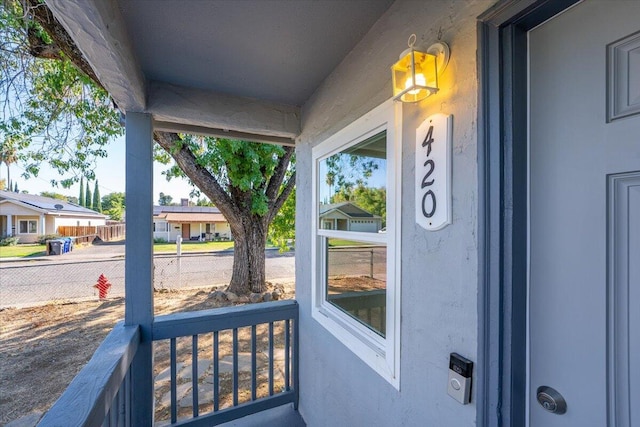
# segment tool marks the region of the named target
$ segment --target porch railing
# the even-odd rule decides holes
[[[131,410],[131,372],[129,368],[137,350],[140,340],[139,326],[126,326],[119,322],[98,348],[88,363],[73,380],[63,394],[41,420],[38,426],[77,426],[81,427],[104,426],[130,426],[129,422]]]
[[[297,409],[298,395],[298,305],[295,299],[265,303],[159,316],[154,321],[152,334],[156,349],[155,403],[156,414],[149,414],[149,424],[164,425],[193,427],[215,425],[289,403]],[[125,326],[120,322],[96,351],[94,355],[40,422],[38,426],[103,426],[118,427],[131,425],[131,395],[137,391],[132,389],[130,366],[140,342],[139,326]],[[167,366],[162,372],[162,357],[158,357],[157,347],[167,344],[168,348]],[[164,371],[168,385],[157,386]],[[186,361],[184,353],[189,353]]]
[[[161,425],[182,426],[205,426],[216,425],[291,402],[297,409],[298,395],[298,303],[293,300],[281,301],[192,312],[187,312],[156,317],[153,328],[153,339],[157,345],[164,340],[168,347],[168,365],[163,372],[156,367],[156,424]],[[168,382],[163,392],[157,378],[164,372]],[[156,359],[163,359],[159,356],[156,348]]]

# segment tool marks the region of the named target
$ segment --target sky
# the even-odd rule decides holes
[[[101,196],[114,192],[125,192],[125,136],[118,138],[109,144],[108,157],[97,159],[97,166],[95,170],[95,174],[98,181]],[[37,177],[31,177],[27,179],[21,176],[25,169],[23,163],[11,164],[10,170],[11,180],[17,182],[19,191],[27,190],[29,194],[39,194],[44,191],[51,191],[65,195],[78,197],[79,193],[79,183],[74,184],[71,188],[65,189],[61,185],[53,188],[49,180],[54,179],[59,180],[66,177],[61,175],[44,163]],[[178,204],[181,198],[188,198],[192,188],[185,179],[175,178],[168,182],[161,172],[168,167],[154,162],[153,190],[154,204],[158,203],[159,192],[162,192],[171,196]],[[0,179],[7,177],[7,168],[3,163],[0,167]],[[93,193],[95,183],[91,182],[90,188]],[[69,176],[73,176],[70,171]]]

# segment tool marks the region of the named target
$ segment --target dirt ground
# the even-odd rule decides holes
[[[124,318],[124,298],[116,298],[103,301],[52,304],[29,308],[0,310],[0,426],[33,412],[45,412],[58,398],[74,377],[89,360],[99,345],[117,322]],[[155,314],[161,314],[208,309],[231,304],[214,302],[209,296],[209,289],[203,290],[190,290],[155,293]],[[294,283],[282,283],[285,290],[284,298],[294,298]]]
[[[97,348],[112,328],[124,315],[124,298],[116,298],[102,301],[51,304],[29,308],[0,310],[0,426],[33,412],[45,412],[57,399],[75,376],[89,360]],[[208,309],[231,304],[215,302],[209,297],[210,289],[155,292],[155,313],[161,314]],[[332,278],[329,293],[381,288],[381,284],[366,278]],[[156,374],[167,365],[166,358],[167,350],[161,347],[156,350]],[[283,298],[294,298],[294,283],[280,283],[279,287],[284,288]],[[282,325],[276,325],[276,345],[281,344]],[[162,419],[167,416],[166,410],[158,408],[156,417]],[[261,395],[268,392],[262,386],[257,394]],[[241,402],[247,397],[240,395]],[[226,404],[223,398],[220,405]],[[203,342],[206,347],[211,348],[207,343]],[[257,331],[261,336],[265,332]],[[241,336],[247,332],[240,331]],[[282,385],[277,381],[276,387]]]

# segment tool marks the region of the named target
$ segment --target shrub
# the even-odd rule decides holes
[[[61,235],[57,234],[49,234],[45,235],[42,235],[38,236],[38,240],[37,240],[39,244],[45,244],[47,240],[57,239],[61,237]]]
[[[154,238],[153,241],[155,243],[167,243],[167,240],[163,238],[157,237],[159,238]]]
[[[13,236],[5,236],[0,238],[0,246],[14,246],[18,243],[19,239],[19,237]]]

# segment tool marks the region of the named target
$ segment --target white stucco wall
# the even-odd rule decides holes
[[[300,386],[300,412],[310,426],[474,426],[476,418],[476,399],[464,407],[446,394],[449,353],[457,352],[475,362],[477,358],[477,193],[476,130],[477,96],[476,43],[476,17],[492,5],[494,1],[443,1],[423,2],[397,1],[317,91],[303,109],[303,131],[297,143],[297,170],[311,171],[311,148],[392,96],[389,67],[405,47],[410,33],[416,33],[419,42],[429,45],[440,37],[451,46],[451,60],[440,82],[441,92],[417,104],[405,104],[403,112],[402,185],[402,299],[400,392],[392,386],[319,325],[311,316],[311,254],[310,239],[313,223],[310,213],[312,186],[311,174],[298,174],[296,229],[296,297],[300,304],[301,321]],[[435,113],[453,114],[453,223],[440,231],[428,232],[414,224],[414,160],[415,130],[424,119]]]

